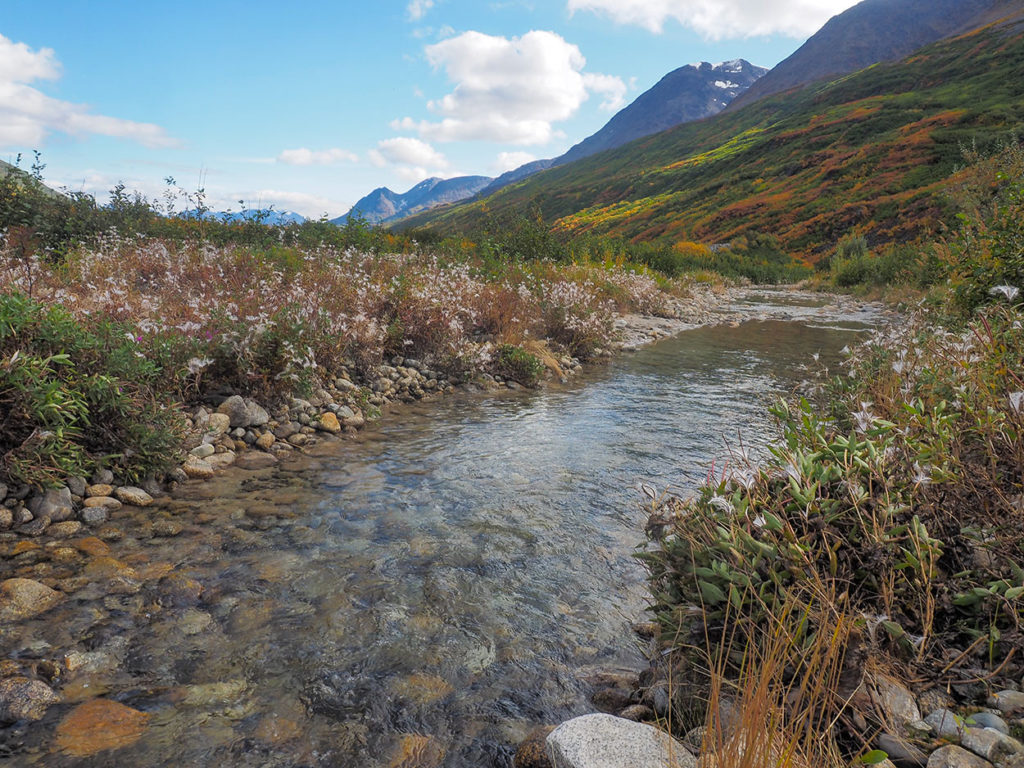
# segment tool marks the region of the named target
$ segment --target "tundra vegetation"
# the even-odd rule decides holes
[[[650,544],[638,554],[649,570],[651,594],[675,694],[670,725],[680,731],[706,721],[705,745],[720,754],[720,765],[848,765],[852,759],[880,762],[878,734],[894,731],[870,689],[881,678],[905,680],[916,693],[951,694],[960,705],[984,704],[985,694],[1016,687],[1024,670],[1024,517],[1024,300],[1019,289],[1024,281],[1024,167],[1020,145],[1011,144],[986,157],[970,154],[970,165],[958,171],[954,193],[960,225],[908,267],[891,272],[895,283],[919,280],[921,263],[934,270],[929,289],[907,322],[880,330],[848,354],[842,368],[806,397],[776,405],[782,436],[766,462],[752,467],[741,450],[692,497],[667,496],[651,500]],[[873,257],[862,238],[844,239],[824,271],[840,286],[872,284],[891,257]],[[927,735],[918,741],[925,750],[939,743]]]

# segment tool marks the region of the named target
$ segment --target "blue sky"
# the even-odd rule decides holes
[[[160,196],[168,175],[189,191],[203,183],[214,209],[272,205],[311,216],[343,214],[357,199],[379,185],[403,191],[426,176],[495,175],[530,159],[556,156],[601,127],[614,113],[671,70],[689,63],[743,58],[769,68],[788,55],[831,16],[854,4],[852,0],[401,0],[371,2],[160,2],[156,0],[0,0],[0,159],[42,150],[47,182],[105,197],[118,180],[150,196]]]

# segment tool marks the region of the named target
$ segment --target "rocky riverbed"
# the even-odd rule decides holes
[[[375,703],[358,700],[365,680],[340,657],[324,663],[332,673],[295,682],[288,694],[254,691],[252,665],[288,668],[289,658],[249,656],[235,645],[218,647],[217,638],[250,634],[253,645],[280,646],[287,626],[306,626],[311,616],[327,628],[343,614],[354,622],[366,621],[361,601],[379,600],[372,585],[352,594],[307,577],[307,566],[320,556],[319,534],[303,510],[316,508],[321,491],[305,480],[321,466],[320,451],[334,452],[333,437],[356,434],[378,411],[394,411],[385,419],[401,419],[401,403],[414,403],[458,390],[515,390],[516,384],[488,374],[465,380],[450,379],[417,360],[394,358],[358,384],[344,368],[310,396],[273,407],[229,395],[191,410],[187,458],[168,479],[124,486],[106,471],[90,478],[70,478],[65,487],[34,496],[25,489],[3,489],[0,544],[0,753],[21,765],[56,765],[133,748],[145,732],[167,749],[191,732],[221,761],[246,766],[252,756],[273,751],[275,764],[322,763],[324,750],[344,754],[362,749],[375,737],[360,718],[336,718],[356,707],[384,707],[397,732],[380,764],[416,766],[415,756],[443,754],[444,744],[422,736],[421,711],[453,696],[452,676],[413,670],[378,683]],[[827,322],[837,314],[864,319],[879,309],[841,298],[841,310],[814,295],[731,290],[704,293],[679,307],[680,318],[621,318],[622,347],[629,348],[700,325],[738,323],[741,319],[802,318]],[[483,670],[515,668],[519,645],[496,645],[486,632],[440,622],[434,613],[393,614],[375,608],[376,633],[416,632],[459,645],[465,683]],[[369,553],[347,560],[346,567],[385,577],[392,566]],[[429,561],[444,541],[412,538],[405,558]],[[436,598],[456,606],[472,583],[460,588],[426,582],[423,589],[440,590]],[[496,552],[459,566],[484,574],[505,556]],[[563,375],[582,370],[581,362],[563,356],[556,362]],[[335,722],[308,721],[308,712],[334,713]],[[523,726],[515,725],[503,739],[514,744],[522,737]],[[522,713],[505,712],[506,720],[529,722],[525,700]],[[290,605],[266,596],[292,590]],[[356,525],[346,536],[369,536]],[[481,741],[481,755],[492,748]]]

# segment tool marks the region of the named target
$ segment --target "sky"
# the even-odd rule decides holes
[[[40,151],[48,184],[95,195],[102,203],[118,181],[152,198],[163,197],[169,176],[184,190],[203,188],[212,210],[272,207],[313,217],[342,215],[362,196],[383,185],[401,193],[429,176],[497,175],[532,159],[555,157],[602,127],[612,115],[674,69],[691,63],[742,58],[768,68],[785,58],[832,16],[855,4],[854,0],[360,0],[271,2],[124,0],[0,0],[0,158],[28,167],[34,150]]]

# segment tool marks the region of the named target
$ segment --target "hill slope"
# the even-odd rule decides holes
[[[345,214],[330,222],[343,225],[349,218],[357,213],[372,224],[381,224],[391,222],[416,213],[469,198],[484,188],[493,180],[489,177],[479,176],[463,176],[445,180],[435,177],[427,179],[419,183],[405,193],[396,193],[386,187],[376,189],[361,199]]]
[[[901,63],[878,65],[835,82],[768,97],[746,107],[674,129],[527,179],[489,198],[444,211],[436,224],[445,229],[471,229],[489,218],[514,217],[534,210],[555,227],[569,233],[596,232],[639,240],[724,242],[750,232],[776,233],[793,252],[809,256],[826,249],[849,230],[857,229],[877,241],[907,239],[936,224],[945,213],[940,189],[961,158],[961,148],[974,142],[984,148],[1024,131],[1024,35],[1020,24],[979,30],[929,46]],[[427,223],[413,218],[408,225]]]
[[[684,123],[705,118],[718,113],[769,71],[740,59],[712,65],[707,62],[680,67],[664,76],[661,80],[616,114],[599,131],[575,145],[558,158],[533,161],[501,175],[480,192],[488,195],[510,184],[552,167],[560,166],[662,131]]]
[[[793,54],[773,68],[770,73],[756,83],[732,105],[734,109],[766,96],[827,78],[855,72],[878,62],[899,60],[926,45],[983,23],[985,14],[1003,3],[999,0],[865,0],[832,18]]]

